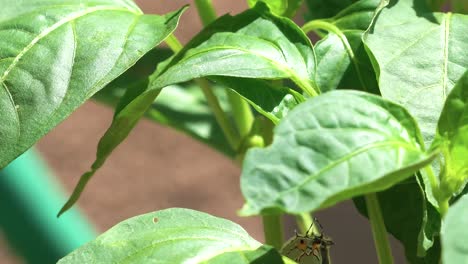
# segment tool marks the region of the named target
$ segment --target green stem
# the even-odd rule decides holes
[[[354,66],[356,70],[359,80],[365,91],[368,91],[361,72],[359,69],[359,65],[358,61],[350,44],[347,38],[342,31],[342,30],[337,27],[333,24],[326,21],[320,20],[312,20],[307,23],[302,27],[303,31],[307,34],[308,32],[313,31],[319,35],[320,33],[319,29],[327,31],[332,33],[338,36],[344,47]]]
[[[449,208],[449,200],[451,199],[446,199],[444,200],[439,202],[439,210],[442,217],[443,218],[446,214]]]
[[[274,247],[278,250],[280,250],[283,244],[283,232],[282,219],[282,215],[264,215],[263,217],[262,215],[263,222],[265,241],[265,243]]]
[[[251,110],[247,102],[246,102],[237,94],[232,91],[227,89],[226,92],[230,104],[234,119],[240,135],[240,138],[244,138],[249,132],[251,128],[254,118]],[[205,26],[214,21],[217,17],[215,10],[212,4],[211,0],[196,0],[195,2],[198,13],[202,21],[204,26]]]
[[[310,83],[308,80],[304,80],[299,78],[294,75],[292,75],[291,78],[291,80],[295,83],[304,91],[311,97],[319,96],[318,95],[318,89],[314,88]]]
[[[379,203],[376,193],[372,193],[365,196],[366,205],[374,239],[374,243],[376,248],[379,261],[380,264],[393,264],[393,259],[388,238],[384,222]]]
[[[230,122],[228,116],[224,112],[220,105],[218,100],[213,92],[212,92],[210,84],[206,80],[202,79],[195,79],[195,81],[201,89],[206,99],[208,104],[213,112],[214,115],[217,122],[221,128],[229,144],[233,150],[237,150],[239,142],[239,138],[235,133],[235,129]],[[182,50],[183,46],[177,38],[171,33],[165,40],[168,46],[176,53]]]
[[[308,213],[303,213],[295,216],[296,222],[301,234],[305,234],[313,222],[312,216]],[[315,226],[313,226],[313,234],[317,234],[318,233],[314,231],[317,231]]]
[[[438,195],[438,192],[439,186],[437,178],[434,173],[430,164],[423,169],[428,179],[431,186],[431,188],[437,199]]]
[[[253,122],[254,118],[252,111],[248,103],[244,100],[236,93],[229,89],[226,89],[226,93],[230,104],[233,115],[235,121],[241,138],[243,138],[248,135],[252,127]]]
[[[203,25],[207,25],[213,21],[216,20],[217,16],[211,0],[195,0],[195,4],[200,18],[201,18]]]
[[[237,150],[239,144],[239,140],[238,135],[235,134],[235,129],[221,107],[218,100],[212,90],[210,85],[207,80],[203,79],[196,79],[195,81],[199,86],[204,94],[208,104],[212,110],[214,115],[217,122],[220,126],[228,142],[233,149],[233,150]]]
[[[183,46],[180,41],[176,38],[174,34],[170,34],[166,39],[165,41],[166,43],[169,47],[174,53],[178,53],[179,51],[183,49]]]

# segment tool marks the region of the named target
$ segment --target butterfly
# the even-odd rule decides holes
[[[286,256],[292,259],[301,264],[330,264],[329,251],[330,245],[334,245],[334,242],[329,237],[325,237],[322,231],[322,227],[316,218],[315,218],[313,222],[309,228],[304,235],[299,234],[295,230],[295,236],[288,240],[281,249],[281,253]],[[312,233],[311,230],[314,224],[315,222],[320,228],[320,234],[318,235]]]

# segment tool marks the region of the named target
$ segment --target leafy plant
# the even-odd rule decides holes
[[[115,148],[123,141],[142,117],[176,128],[220,151],[242,165],[241,189],[246,202],[239,214],[246,216],[261,215],[264,222],[265,246],[254,240],[239,226],[229,221],[191,210],[174,208],[135,217],[118,224],[92,242],[66,256],[59,263],[141,262],[206,263],[329,263],[328,251],[330,243],[326,243],[309,214],[352,198],[358,210],[369,218],[380,263],[393,263],[386,231],[402,242],[409,263],[460,263],[468,258],[468,251],[463,240],[468,171],[468,38],[464,31],[468,26],[467,8],[462,1],[452,1],[452,12],[439,12],[443,1],[409,0],[307,1],[306,23],[301,28],[290,19],[304,3],[297,0],[247,1],[251,8],[240,14],[217,17],[210,0],[196,0],[196,7],[206,27],[184,46],[172,35],[186,7],[164,15],[144,15],[131,0],[97,0],[81,1],[31,0],[26,7],[17,1],[0,0],[0,150],[0,168],[4,167],[91,97],[115,108],[115,114],[111,124],[98,145],[96,160],[89,171],[83,174],[72,195],[59,214],[66,212],[77,200],[88,182]],[[293,255],[281,249],[285,241],[282,235],[281,219],[284,214],[295,215],[302,233],[313,227],[306,244],[295,238],[285,247],[299,250]],[[172,52],[156,47],[165,40]],[[308,35],[313,32],[320,40],[313,44]]]

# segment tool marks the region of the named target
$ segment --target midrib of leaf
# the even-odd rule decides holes
[[[281,197],[288,193],[296,191],[301,188],[309,182],[318,178],[322,174],[335,167],[339,165],[346,160],[348,160],[362,153],[375,148],[378,148],[387,146],[398,145],[408,149],[419,150],[414,147],[408,144],[404,144],[400,141],[389,141],[385,142],[381,142],[373,143],[357,149],[354,151],[332,162],[323,168],[312,175],[306,177],[303,181],[289,189],[282,192],[278,193],[277,197]]]
[[[443,94],[444,102],[447,97],[448,89],[447,81],[448,77],[448,54],[449,40],[450,22],[452,14],[450,12],[446,14],[444,21],[444,26],[445,24],[444,31],[444,47],[443,62],[444,60],[443,67],[442,85],[443,90]]]

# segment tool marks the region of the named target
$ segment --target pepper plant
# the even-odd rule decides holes
[[[180,130],[218,150],[242,166],[240,185],[246,203],[239,213],[244,216],[261,215],[264,224],[265,244],[257,242],[235,223],[193,210],[174,208],[134,217],[118,224],[91,242],[62,259],[59,263],[300,263],[330,263],[330,258],[324,255],[332,243],[300,245],[286,244],[299,252],[280,250],[285,242],[281,230],[281,219],[286,213],[296,216],[302,235],[312,226],[310,241],[320,239],[320,230],[312,222],[311,213],[352,198],[358,210],[369,219],[380,263],[394,263],[387,238],[389,232],[402,243],[408,263],[465,263],[468,258],[468,248],[465,243],[468,206],[467,189],[468,165],[468,7],[465,0],[453,0],[445,4],[443,0],[306,0],[248,0],[249,9],[237,15],[217,16],[210,0],[195,0],[195,7],[187,7],[162,15],[146,15],[130,0],[36,0],[22,1],[0,0],[0,168],[6,166],[91,97],[115,108],[113,121],[97,146],[97,156],[89,171],[83,174],[72,195],[59,214],[66,212],[78,199],[85,186],[140,119],[144,117]],[[186,8],[196,8],[205,27],[184,47],[173,34]],[[298,26],[291,19],[302,6],[306,23]],[[171,51],[157,46],[165,42]]]

